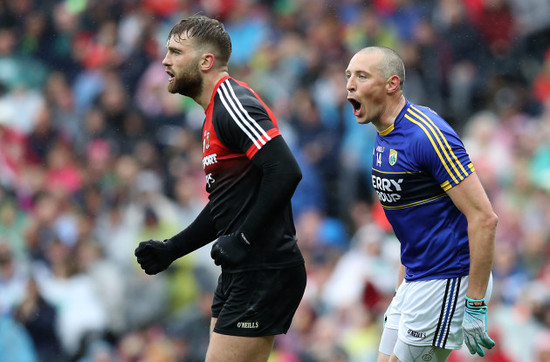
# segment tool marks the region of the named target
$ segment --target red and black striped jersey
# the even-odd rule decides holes
[[[260,149],[273,138],[280,136],[277,120],[271,111],[254,91],[246,84],[227,76],[217,83],[206,111],[206,117],[202,128],[203,166],[206,177],[206,190],[209,194],[211,213],[218,236],[238,231],[256,201],[262,177],[262,171],[250,161]],[[238,270],[271,267],[281,267],[304,262],[296,245],[295,228],[292,215],[290,199],[283,211],[273,216],[262,232],[262,240],[254,240],[249,259]]]

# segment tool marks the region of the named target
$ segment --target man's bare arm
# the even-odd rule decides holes
[[[448,191],[448,194],[458,209],[466,216],[468,223],[468,231],[470,254],[470,263],[469,282],[467,294],[469,298],[478,300],[484,298],[486,291],[493,263],[494,253],[495,237],[498,218],[494,212],[490,202],[476,173],[473,173],[459,184]]]

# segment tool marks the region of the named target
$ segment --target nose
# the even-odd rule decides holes
[[[163,60],[162,61],[162,65],[165,66],[169,66],[170,64],[169,55],[167,52]]]
[[[355,83],[353,79],[353,76],[351,76],[347,79],[346,85],[346,89],[349,93],[350,92],[355,90]]]

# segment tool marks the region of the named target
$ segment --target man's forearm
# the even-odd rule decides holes
[[[469,223],[469,227],[470,263],[469,280],[467,296],[472,299],[480,299],[484,298],[486,291],[493,263],[496,227],[496,217],[490,218],[481,222]]]
[[[192,223],[182,231],[170,238],[170,242],[174,245],[178,258],[200,248],[215,239],[217,233],[215,229],[214,223],[210,213],[210,204],[207,204]]]

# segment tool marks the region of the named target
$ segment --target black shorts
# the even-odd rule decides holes
[[[286,333],[290,327],[293,316],[303,296],[306,284],[306,273],[304,264],[282,269],[273,269],[257,270],[234,273],[222,273],[219,278],[217,287],[214,295],[212,309],[212,316],[218,319],[213,332],[228,335],[253,337],[274,335]]]

